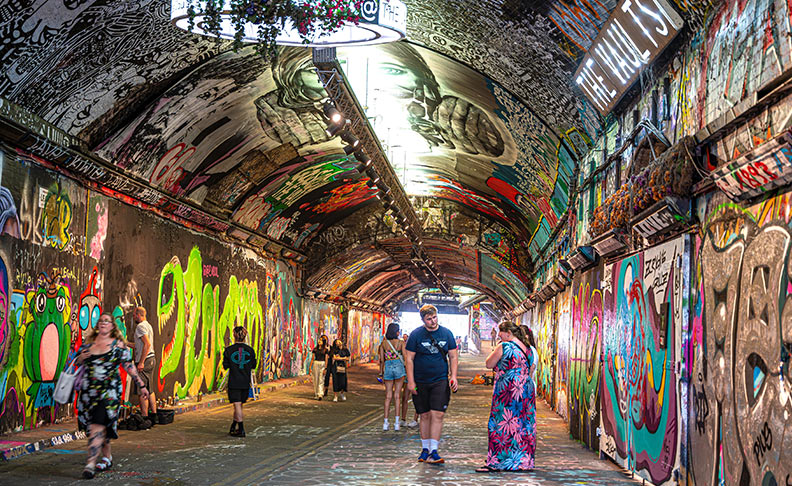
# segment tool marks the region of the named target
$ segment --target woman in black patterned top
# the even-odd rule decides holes
[[[79,429],[88,432],[89,442],[89,457],[82,476],[87,479],[93,478],[96,470],[106,470],[112,466],[110,439],[118,439],[117,430],[118,413],[122,396],[122,383],[118,366],[122,366],[139,386],[141,398],[145,400],[149,394],[133,363],[130,351],[126,346],[124,338],[110,314],[103,314],[78,351],[76,362],[84,367],[80,386],[81,390],[77,404]]]

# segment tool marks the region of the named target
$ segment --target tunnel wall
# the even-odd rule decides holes
[[[231,331],[235,325],[246,326],[258,359],[254,378],[259,382],[307,374],[312,360],[311,350],[319,334],[341,335],[341,307],[299,297],[295,265],[263,258],[250,250],[196,233],[151,213],[90,190],[17,154],[3,154],[0,197],[0,326],[0,433],[45,425],[72,415],[73,407],[55,405],[51,396],[58,376],[81,343],[88,328],[94,326],[101,312],[112,314],[127,337],[134,331],[131,312],[135,305],[143,305],[154,330],[154,346],[158,365],[154,388],[159,398],[177,396],[181,398],[217,391],[222,384],[222,351],[231,341]],[[384,316],[356,310],[349,329],[353,358],[369,360],[381,334]],[[129,404],[129,392],[125,386],[124,399]]]
[[[561,312],[554,320],[552,308],[563,308],[563,292],[520,317],[538,336],[539,370],[537,392],[568,422],[571,436],[654,484],[792,484],[792,459],[788,445],[792,435],[792,410],[790,358],[792,344],[792,269],[791,236],[792,193],[771,197],[757,204],[741,206],[732,203],[720,193],[712,193],[697,200],[701,229],[695,234],[679,237],[637,253],[603,263],[575,275],[571,285],[571,319],[568,331]],[[556,366],[551,384],[541,369]],[[566,417],[557,401],[567,393]],[[569,370],[565,381],[563,367]]]

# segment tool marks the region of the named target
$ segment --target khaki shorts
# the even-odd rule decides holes
[[[156,360],[154,356],[148,356],[144,361],[143,371],[138,370],[138,374],[143,381],[145,386],[150,393],[152,392],[152,379],[156,365]],[[135,382],[134,389],[134,394],[140,395],[140,388]]]

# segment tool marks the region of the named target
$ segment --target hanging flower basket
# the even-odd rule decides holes
[[[274,54],[276,45],[302,45],[317,46],[364,45],[395,41],[403,38],[406,30],[406,6],[399,0],[307,0],[171,0],[171,20],[178,27],[194,33],[232,40],[234,50],[253,42],[261,54],[268,58]]]
[[[629,177],[626,183],[621,186],[617,192],[607,198],[592,212],[591,232],[594,237],[602,235],[611,230],[629,231],[633,218],[654,204],[670,196],[683,198],[689,197],[693,182],[693,162],[688,155],[689,151],[686,145],[692,142],[686,139],[666,151],[655,160],[645,165],[638,171]],[[636,163],[633,168],[640,166]]]

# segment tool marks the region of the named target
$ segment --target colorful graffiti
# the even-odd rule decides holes
[[[696,265],[695,312],[693,317],[687,363],[690,377],[690,475],[696,484],[748,484],[752,485],[789,484],[792,477],[792,454],[788,446],[792,431],[792,393],[790,363],[792,352],[792,257],[790,253],[789,196],[785,195],[769,199],[746,210],[733,204],[716,204],[708,214],[709,220],[697,244],[700,248]]]
[[[672,484],[672,472],[680,464],[681,413],[682,407],[675,364],[680,354],[683,319],[687,318],[685,293],[687,271],[683,261],[686,251],[687,238],[683,237],[647,250],[605,267],[603,284],[604,298],[604,313],[602,350],[604,361],[601,400],[602,428],[601,450],[616,462],[655,484]]]
[[[47,244],[62,250],[69,244],[72,236],[70,230],[73,214],[72,203],[67,191],[59,183],[51,185],[44,201],[44,207],[40,225],[40,229]]]
[[[568,404],[569,392],[568,388],[569,384],[571,333],[571,307],[570,303],[571,295],[571,290],[567,288],[555,296],[557,308],[556,357],[555,378],[554,376],[555,388],[555,392],[554,403],[556,412],[567,421],[569,420]]]
[[[555,372],[554,373],[555,354],[555,334],[556,330],[555,309],[555,299],[551,299],[536,306],[536,325],[532,327],[536,341],[538,358],[536,386],[539,395],[543,397],[552,407],[555,396],[553,392]]]
[[[569,367],[569,426],[572,437],[584,443],[592,450],[599,450],[599,437],[597,433],[600,423],[600,417],[601,331],[601,325],[603,321],[602,294],[600,287],[602,268],[601,266],[584,273],[576,275],[572,287],[572,322]]]

